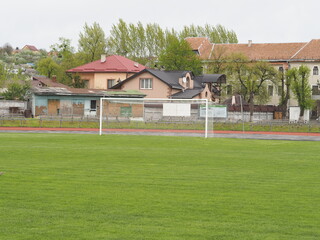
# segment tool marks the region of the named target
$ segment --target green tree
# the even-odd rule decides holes
[[[193,25],[184,27],[182,31],[177,31],[174,29],[163,29],[157,24],[150,24],[143,25],[140,21],[136,24],[128,24],[120,18],[118,23],[113,25],[107,40],[108,53],[113,54],[117,54],[125,56],[134,60],[138,60],[142,63],[152,65],[160,54],[168,45],[173,37],[181,40],[187,37],[200,37],[207,36],[212,42],[219,43],[236,43],[238,42],[236,34],[232,31],[228,30],[221,25],[213,26],[207,24],[203,27]]]
[[[79,52],[83,54],[82,56],[84,57],[85,62],[91,62],[100,58],[101,54],[104,54],[106,50],[106,43],[105,34],[103,30],[98,23],[94,22],[92,26],[90,26],[86,23],[84,27],[84,31],[83,33],[81,32],[79,36]]]
[[[290,81],[291,85],[291,89],[294,95],[298,102],[298,104],[300,108],[300,119],[298,120],[303,120],[304,112],[307,109],[311,109],[313,105],[312,94],[311,87],[308,81],[310,73],[310,69],[306,66],[302,65],[298,68],[293,68],[288,70],[287,73],[287,79]]]
[[[81,53],[75,53],[74,49],[71,45],[71,40],[66,38],[60,37],[58,42],[51,46],[51,52],[52,58],[59,66],[60,67],[56,69],[55,74],[57,78],[57,81],[67,85],[74,86],[76,85],[79,86],[79,84],[75,84],[74,78],[72,74],[67,74],[66,72],[67,70],[86,63],[85,62],[84,60],[85,56]]]
[[[16,82],[14,82],[9,84],[7,90],[3,93],[2,94],[6,100],[24,100],[29,89],[30,89],[30,85],[26,82],[23,83],[23,84]]]
[[[50,78],[54,75],[57,75],[60,69],[60,67],[51,57],[47,57],[47,58],[42,59],[37,63],[37,67],[36,68],[39,73],[49,78]]]
[[[192,71],[196,75],[202,74],[202,65],[201,61],[197,55],[193,53],[190,46],[184,39],[180,40],[176,37],[172,37],[169,44],[167,46],[160,54],[159,59],[159,63],[158,63],[160,68],[164,68],[166,70],[185,70]]]
[[[7,43],[3,45],[1,49],[0,47],[0,54],[4,54],[11,55],[13,51],[13,50],[12,46],[8,43]]]
[[[250,123],[253,119],[253,115],[255,100],[261,103],[264,103],[268,101],[269,97],[267,93],[267,81],[274,83],[276,82],[276,71],[271,65],[266,62],[250,62],[248,58],[242,54],[234,54],[230,56],[228,66],[228,70],[230,77],[234,82],[236,91],[242,95],[243,95],[249,104],[250,114]]]
[[[233,30],[229,30],[224,27],[225,26],[219,25],[214,26],[207,24],[204,26],[198,26],[192,25],[188,26],[184,26],[183,30],[179,33],[180,40],[181,39],[183,39],[187,37],[208,37],[212,43],[238,43],[237,35],[236,34]]]
[[[73,54],[75,51],[73,47],[71,45],[71,40],[66,38],[60,37],[58,43],[56,43],[50,46],[51,50],[51,52],[50,50],[51,55],[55,56],[61,59]]]
[[[6,69],[4,64],[0,62],[0,87],[1,89],[4,85],[7,79],[8,72],[7,69]]]
[[[128,26],[126,22],[122,19],[119,19],[119,21],[117,24],[113,24],[110,32],[110,36],[107,38],[107,42],[108,52],[112,54],[116,54],[128,57],[129,56],[134,56],[136,55],[132,52],[130,52],[134,49],[133,46],[135,46],[137,39],[136,36],[136,30],[134,26],[135,25],[132,25]]]
[[[284,69],[283,68],[279,70],[276,77],[278,82],[279,82],[280,86],[278,86],[280,94],[279,105],[280,108],[282,112],[282,117],[285,118],[286,118],[287,114],[287,108],[288,102],[290,98],[291,84],[291,79],[289,78],[288,77]]]

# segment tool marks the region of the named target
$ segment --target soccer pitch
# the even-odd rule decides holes
[[[0,140],[0,189],[0,239],[55,239],[104,239],[123,240],[160,239],[165,240],[238,239],[320,239],[320,169],[319,142],[314,142],[226,139],[212,139],[180,137],[139,136],[52,134],[24,134],[0,133]]]

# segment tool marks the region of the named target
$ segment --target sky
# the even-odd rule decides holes
[[[234,30],[240,43],[246,43],[250,40],[255,43],[307,42],[313,39],[320,38],[319,16],[320,6],[320,0],[218,0],[198,0],[194,1],[186,0],[108,0],[27,0],[5,0],[1,2],[0,27],[0,47],[7,43],[14,47],[21,48],[25,45],[33,45],[40,49],[50,50],[50,46],[58,42],[60,37],[71,39],[73,47],[78,48],[79,33],[83,31],[85,23],[90,25],[95,22],[99,23],[107,37],[113,24],[117,24],[120,18],[127,23],[136,23],[140,21],[144,24],[157,23],[163,28],[173,28],[180,31],[183,26],[192,24],[204,26],[206,24],[214,25],[221,24],[229,30]]]

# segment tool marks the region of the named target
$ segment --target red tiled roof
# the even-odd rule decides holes
[[[202,37],[194,37],[190,38],[186,38],[193,50],[199,50],[200,58],[204,60],[208,60],[213,59],[217,56],[227,56],[233,53],[241,53],[245,55],[252,60],[270,60],[268,61],[276,60],[320,60],[320,39],[314,39],[309,42],[287,43],[268,43],[234,44],[214,44],[208,43],[209,39]]]
[[[111,56],[106,57],[106,61],[102,62],[99,60],[80,66],[69,70],[67,72],[73,73],[82,72],[98,72],[102,73],[111,72],[117,72],[134,73],[139,72],[146,68],[146,67],[122,56],[115,55],[111,55]]]
[[[209,40],[207,37],[189,37],[185,39],[190,45],[192,49],[192,50],[200,52],[199,53],[199,57],[202,59],[206,59],[210,58],[211,53],[213,45]]]
[[[31,51],[39,51],[35,46],[31,45],[26,45],[21,49],[27,49]]]
[[[247,44],[215,44],[214,47],[213,52],[219,52],[223,53],[223,55],[227,56],[233,53],[241,53],[245,55],[252,60],[288,60],[302,48],[306,43],[268,43],[256,44],[252,43],[251,45]]]
[[[319,60],[320,58],[320,39],[313,39],[304,46],[294,55],[293,55],[291,59],[294,60],[298,60],[302,59],[309,60]]]

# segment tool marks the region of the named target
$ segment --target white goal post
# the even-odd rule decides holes
[[[110,126],[122,123],[125,129],[125,123],[136,123],[139,127],[141,129],[142,124],[149,124],[149,128],[150,130],[150,125],[156,128],[160,126],[162,130],[164,126],[168,126],[167,132],[177,126],[182,128],[186,126],[190,128],[201,125],[203,127],[204,137],[207,138],[209,129],[209,119],[212,119],[211,131],[213,128],[213,118],[210,118],[208,114],[209,104],[207,99],[173,99],[151,98],[100,98],[99,113],[99,135],[102,135],[103,131],[103,125],[104,123]]]

